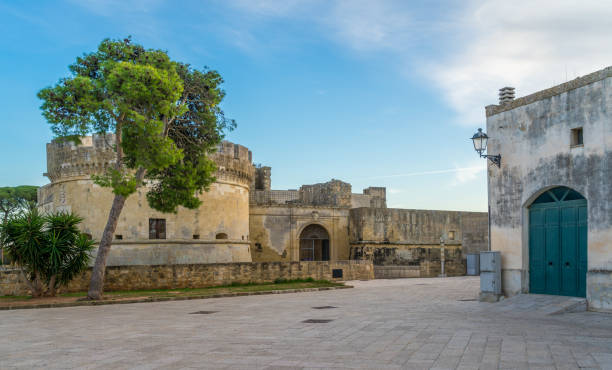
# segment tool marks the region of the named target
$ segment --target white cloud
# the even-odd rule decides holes
[[[314,30],[350,49],[365,52],[384,50],[395,53],[398,61],[402,61],[413,78],[415,73],[438,88],[447,104],[456,112],[456,123],[469,126],[481,126],[485,119],[484,106],[497,103],[497,89],[508,85],[516,87],[517,96],[523,96],[589,73],[612,64],[612,34],[611,29],[612,1],[608,0],[484,0],[448,1],[441,6],[432,1],[430,9],[417,3],[391,0],[336,0],[322,1],[290,0],[281,2],[269,0],[234,0],[230,3],[235,8],[259,17],[279,17],[303,20],[311,23]]]
[[[504,86],[514,86],[519,97],[541,90],[602,68],[612,63],[612,49],[606,46],[612,44],[611,22],[612,14],[612,2],[599,0],[568,1],[564,0],[486,1],[473,2],[457,16],[458,21],[455,25],[459,41],[450,53],[432,67],[425,67],[426,72],[441,89],[450,106],[458,113],[458,123],[474,126],[484,121],[484,106],[497,103],[497,90]]]
[[[414,18],[404,2],[393,0],[379,0],[375,1],[363,0],[295,0],[278,1],[272,0],[228,0],[230,6],[259,20],[269,18],[290,18],[308,21],[313,29],[343,45],[356,50],[404,49],[408,40],[416,35]],[[241,27],[248,27],[248,24],[242,24]]]
[[[454,171],[454,175],[453,180],[449,183],[452,187],[467,183],[480,178],[486,170],[486,161],[482,160],[472,162],[469,166],[464,167],[460,167],[456,166],[456,171]]]

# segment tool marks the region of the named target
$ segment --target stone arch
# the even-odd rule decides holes
[[[529,227],[530,223],[529,212],[529,208],[537,198],[551,189],[559,187],[568,187],[582,195],[586,200],[587,198],[584,192],[579,191],[573,187],[568,185],[558,183],[556,184],[552,184],[539,188],[531,193],[523,202],[521,208],[521,218],[520,222],[521,228],[521,254],[522,258],[521,279],[521,292],[526,293],[530,293],[529,286],[530,276],[529,269],[530,265],[529,256]]]
[[[326,228],[322,225],[318,223],[310,223],[302,228],[299,234],[299,261],[329,261],[331,253],[330,236]]]
[[[560,185],[545,187],[539,190],[527,199],[523,206],[523,255],[525,276],[523,290],[533,293],[578,296],[585,296],[588,252],[588,203],[586,197],[578,191],[568,186]]]
[[[215,237],[215,239],[220,240],[228,239],[228,235],[226,233],[220,232],[222,233],[217,233]]]

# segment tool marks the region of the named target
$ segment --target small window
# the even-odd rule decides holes
[[[166,220],[164,219],[158,219],[150,218],[149,221],[149,239],[166,239]]]
[[[448,234],[448,239],[451,240],[455,240],[455,231],[449,231]]]
[[[228,235],[225,233],[220,233],[216,234],[216,239],[228,239]]]
[[[256,250],[258,251],[262,251],[262,247],[261,243],[255,243]]]
[[[581,146],[583,145],[583,130],[581,126],[580,128],[576,128],[571,130],[571,139],[570,143],[572,147]]]
[[[116,234],[118,235],[115,235],[115,239],[118,240],[122,240],[123,238],[124,237],[120,234]]]
[[[234,157],[235,159],[239,159],[239,146],[235,144],[234,145]]]
[[[193,239],[200,239],[200,235],[198,234],[193,234]]]

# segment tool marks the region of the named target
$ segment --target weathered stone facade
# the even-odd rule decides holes
[[[369,261],[378,265],[421,266],[419,276],[432,276],[436,274],[434,264],[440,265],[439,239],[443,235],[447,240],[446,256],[449,274],[464,274],[464,252],[487,249],[487,219],[485,213],[471,213],[386,209],[386,189],[382,187],[368,187],[361,193],[352,193],[351,184],[333,178],[330,182],[302,186],[294,190],[271,190],[271,167],[252,164],[252,154],[246,147],[224,141],[212,156],[218,167],[217,180],[208,191],[201,194],[202,206],[196,210],[179,209],[176,214],[163,214],[148,207],[145,188],[129,197],[122,211],[107,266],[196,264],[211,263],[251,262],[339,261],[351,259]],[[83,230],[99,241],[114,196],[109,189],[99,187],[92,182],[91,175],[101,173],[109,166],[114,165],[114,136],[84,137],[81,144],[53,142],[47,145],[48,177],[52,182],[38,190],[41,211],[70,210],[84,217]],[[153,227],[160,219],[163,223],[163,236]]]
[[[488,154],[502,154],[501,167],[489,164],[488,177],[491,229],[491,249],[502,253],[502,287],[506,295],[529,292],[530,272],[529,254],[530,250],[529,209],[537,198],[550,189],[561,186],[569,187],[584,197],[587,203],[588,229],[587,233],[588,265],[586,275],[586,293],[590,308],[612,311],[612,66],[560,85],[503,104],[486,106],[487,124],[487,133],[489,137]],[[572,267],[570,262],[563,261],[566,267]],[[550,268],[556,266],[550,261]]]
[[[350,210],[349,224],[351,251],[350,259],[372,259],[376,265],[418,265],[428,261],[440,261],[440,246],[441,238],[445,245],[446,264],[451,274],[460,275],[465,274],[465,254],[487,250],[488,245],[487,222],[487,213],[377,208],[358,208]]]
[[[256,189],[251,191],[250,229],[252,257],[254,261],[295,261],[303,258],[304,239],[301,231],[310,225],[319,225],[327,231],[330,247],[329,260],[344,259],[372,261],[377,268],[377,276],[384,277],[438,276],[441,272],[441,260],[440,237],[445,241],[445,273],[450,276],[465,275],[465,254],[488,250],[488,218],[486,213],[395,209],[386,208],[386,188],[374,187],[364,189],[363,194],[352,193],[351,185],[334,179],[328,183],[301,186],[300,190],[284,190]],[[271,168],[265,166],[268,176]]]
[[[299,279],[312,278],[316,280],[368,280],[374,278],[374,271],[371,262],[363,261],[337,261],[335,262],[281,262],[247,263],[203,264],[183,264],[112,266],[106,268],[104,288],[108,290],[139,290],[162,289],[197,288],[226,285],[233,283],[259,283],[272,282],[277,279]],[[0,295],[29,295],[29,290],[23,279],[22,275],[18,269],[0,269]],[[91,268],[84,273],[71,281],[66,287],[62,288],[62,292],[73,292],[86,291],[90,283]],[[342,270],[342,277],[334,278],[332,274],[333,270]]]

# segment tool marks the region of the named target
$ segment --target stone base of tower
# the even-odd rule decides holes
[[[178,241],[165,240],[157,242],[146,240],[144,241],[133,241],[113,242],[107,261],[107,266],[144,265],[202,264],[244,262],[252,262],[249,243],[245,241],[226,240],[204,241]],[[98,253],[96,248],[92,253],[92,266]]]

